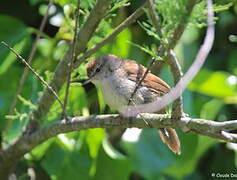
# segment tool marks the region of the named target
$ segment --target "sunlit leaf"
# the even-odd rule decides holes
[[[128,57],[129,52],[130,48],[130,44],[126,42],[131,40],[131,33],[129,29],[126,29],[120,33],[116,38],[115,44],[114,42],[113,45],[112,54],[119,55],[117,56],[122,57],[124,58]]]
[[[28,31],[26,26],[21,22],[18,20],[14,18],[9,16],[1,15],[0,18],[0,41],[4,41],[12,47],[20,54],[21,54],[25,46],[30,43],[30,35]],[[0,75],[6,72],[13,62],[17,59],[15,54],[14,54],[1,44],[0,47],[0,58],[1,56],[0,65]]]
[[[131,163],[129,158],[128,157],[122,156],[117,152],[116,152],[110,147],[105,144],[100,149],[98,155],[97,163],[96,168],[96,173],[94,177],[92,178],[95,180],[99,180],[103,179],[104,180],[109,180],[113,179],[114,180],[125,180],[129,179],[129,176],[131,172]]]
[[[212,100],[206,103],[203,107],[201,111],[200,117],[204,119],[213,120],[214,120],[220,110],[224,104],[223,100],[221,99],[212,99]]]
[[[228,80],[229,74],[225,72],[219,71],[217,71],[213,72],[209,70],[204,69],[202,70],[201,70],[193,81],[189,84],[188,88],[191,90],[211,96],[216,97],[223,98],[231,96],[234,96],[237,92],[236,85],[231,84]]]

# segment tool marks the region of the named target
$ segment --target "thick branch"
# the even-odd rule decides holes
[[[132,116],[136,114],[138,112],[142,113],[143,112],[156,112],[165,107],[181,96],[183,91],[184,91],[188,84],[195,76],[200,70],[200,69],[204,63],[212,47],[214,41],[214,37],[215,31],[213,19],[214,15],[214,13],[211,0],[207,0],[207,20],[208,26],[206,34],[204,40],[203,44],[200,49],[193,63],[182,79],[177,83],[175,87],[171,89],[169,93],[166,94],[159,99],[151,103],[150,103],[143,105],[137,105],[136,108],[131,106],[127,107],[124,107],[122,111],[123,111],[124,116]]]
[[[98,0],[91,12],[87,20],[80,30],[78,34],[78,42],[76,50],[76,56],[83,52],[87,46],[87,42],[91,39],[93,33],[96,29],[99,23],[102,19],[106,13],[109,6],[110,2],[109,0]],[[51,87],[57,92],[59,91],[66,79],[68,73],[69,67],[69,62],[73,49],[71,45],[70,47],[66,54],[58,65],[55,71],[52,79],[50,82]],[[47,89],[45,89],[42,96],[39,100],[38,104],[38,108],[32,114],[30,120],[33,121],[41,121],[42,117],[49,111],[51,105],[54,101],[55,99]]]
[[[184,30],[185,25],[183,23],[182,23],[176,28],[174,33],[178,33],[178,35],[174,34],[174,36],[176,39],[177,40],[171,43],[170,41],[169,47],[164,47],[164,45],[162,43],[159,49],[159,54],[160,56],[164,56],[165,54],[165,59],[170,66],[171,67],[171,71],[173,75],[175,85],[182,77],[182,73],[181,68],[179,62],[176,57],[174,52],[173,52],[171,48],[174,48],[175,45],[181,36]],[[148,0],[148,4],[149,14],[152,22],[158,34],[162,37],[162,34],[160,21],[158,16],[155,10],[155,8],[152,0]],[[183,107],[182,100],[182,96],[181,96],[175,100],[173,104],[172,113],[172,117],[174,118],[178,118],[182,117],[183,113]],[[195,3],[196,2],[190,1],[191,3],[188,4],[188,14],[190,14],[192,10]],[[185,24],[189,16],[185,17],[184,18]],[[191,9],[190,6],[189,8],[190,4],[192,4]]]
[[[171,71],[173,75],[174,81],[175,86],[181,79],[183,75],[181,68],[181,67],[177,58],[173,50],[170,50],[167,55],[166,60],[171,68]],[[172,105],[172,117],[174,118],[178,118],[182,117],[183,113],[183,109],[182,96],[181,96],[175,100]]]
[[[23,144],[23,146],[28,143],[23,143],[28,139],[27,136],[38,129],[39,123],[42,119],[48,112],[51,106],[55,99],[55,98],[48,89],[44,89],[43,94],[39,99],[37,105],[37,109],[32,112],[29,116],[29,122],[26,129],[25,134],[19,138],[16,142],[16,144],[6,149],[7,152],[11,152],[7,157],[1,156],[0,159],[0,174],[2,179],[7,178],[13,168],[25,152],[22,150],[26,147],[13,149],[18,145]],[[99,23],[103,18],[107,12],[110,4],[110,0],[98,0],[93,8],[90,13],[88,18],[80,30],[78,34],[78,42],[76,50],[76,57],[85,50],[87,46],[87,43],[91,38]],[[49,84],[55,91],[57,94],[66,80],[69,69],[69,65],[70,59],[73,49],[71,45],[65,55],[57,66],[53,76]],[[5,154],[4,151],[0,151],[1,154]],[[1,158],[8,159],[7,161],[2,161],[4,160]]]
[[[132,117],[125,124],[123,119],[118,115],[100,115],[82,116],[70,118],[68,121],[62,120],[63,121],[58,121],[51,125],[43,128],[31,134],[32,135],[25,136],[19,141],[18,141],[6,150],[1,152],[0,161],[0,174],[6,160],[14,160],[15,157],[21,156],[30,151],[36,146],[52,137],[62,133],[65,133],[92,128],[109,128],[114,127],[129,128],[133,127],[142,128],[147,128],[145,121],[149,123],[152,128],[165,128],[163,127],[181,128],[182,130],[219,139],[230,142],[237,142],[236,134],[232,134],[227,131],[232,131],[237,129],[237,120],[228,121],[222,122],[217,122],[209,120],[202,119],[198,119],[186,117],[180,119],[180,121],[173,119],[167,114],[163,115],[159,114],[155,114],[143,113],[142,116],[138,115],[137,117]]]

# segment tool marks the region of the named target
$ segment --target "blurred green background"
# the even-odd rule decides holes
[[[19,179],[29,179],[29,174],[34,172],[37,179],[58,179],[62,180],[79,179],[117,180],[136,179],[154,180],[161,179],[211,179],[211,173],[237,173],[237,145],[221,142],[215,139],[191,134],[178,131],[182,146],[182,154],[178,156],[173,154],[161,141],[156,130],[151,129],[127,131],[122,137],[111,144],[109,140],[116,130],[92,129],[83,131],[60,135],[51,139],[35,148],[32,152],[26,154],[16,168],[16,173]],[[236,119],[237,115],[237,43],[235,36],[229,37],[237,34],[237,6],[236,1],[215,1],[216,19],[216,32],[214,46],[204,66],[197,76],[189,85],[183,95],[184,105],[184,111],[192,117],[203,118],[218,121]],[[24,66],[10,51],[1,45],[0,50],[0,125],[4,147],[19,136],[28,119],[28,113],[35,109],[35,104],[43,89],[42,85],[30,71],[28,75],[13,115],[9,115],[9,110],[23,70]],[[51,7],[48,20],[43,34],[37,45],[37,50],[32,65],[44,79],[49,80],[57,64],[63,56],[73,35],[75,0],[55,0],[55,4]],[[0,40],[8,43],[23,56],[27,59],[39,26],[47,7],[48,1],[40,0],[10,0],[1,2],[0,11]],[[101,49],[96,55],[111,53],[124,58],[133,59],[144,65],[148,65],[151,59],[150,55],[142,50],[141,46],[151,49],[155,49],[160,42],[144,30],[144,22],[149,22],[145,15],[139,19],[140,25],[135,23],[118,35],[112,42]],[[181,40],[175,49],[184,73],[192,63],[205,35],[205,3],[198,1],[199,3],[191,17]],[[69,116],[114,113],[104,103],[100,90],[91,84],[84,87],[77,83],[72,83],[70,90],[68,112]],[[112,0],[111,11],[100,24],[98,29],[88,45],[88,49],[101,40],[137,8],[141,5],[141,1],[120,1]],[[184,11],[185,0],[170,1],[166,0],[160,0],[160,15],[163,22],[162,26],[169,36],[175,26],[175,21],[179,16],[178,10]],[[44,126],[60,119],[61,108],[56,101],[45,118]],[[81,1],[80,26],[84,22],[95,2],[91,0]],[[163,64],[159,75],[172,86],[174,81],[167,65]],[[81,82],[87,78],[84,63],[71,75]],[[64,97],[64,87],[60,92],[60,98]],[[11,122],[9,128],[5,128],[7,122]],[[133,42],[140,46],[134,46]]]

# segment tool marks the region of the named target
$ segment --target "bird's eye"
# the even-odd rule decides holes
[[[100,67],[97,67],[96,70],[96,72],[100,72]]]

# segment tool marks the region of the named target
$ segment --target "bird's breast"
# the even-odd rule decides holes
[[[110,107],[111,108],[120,111],[123,107],[127,105],[130,98],[136,86],[135,82],[130,80],[127,78],[119,78],[115,76],[111,76],[103,80],[99,85],[102,91],[104,97],[105,103],[109,105]],[[154,99],[153,94],[150,92],[148,88],[144,87],[140,87],[137,91],[133,97],[132,103],[130,104],[141,104],[145,103],[150,102]]]

